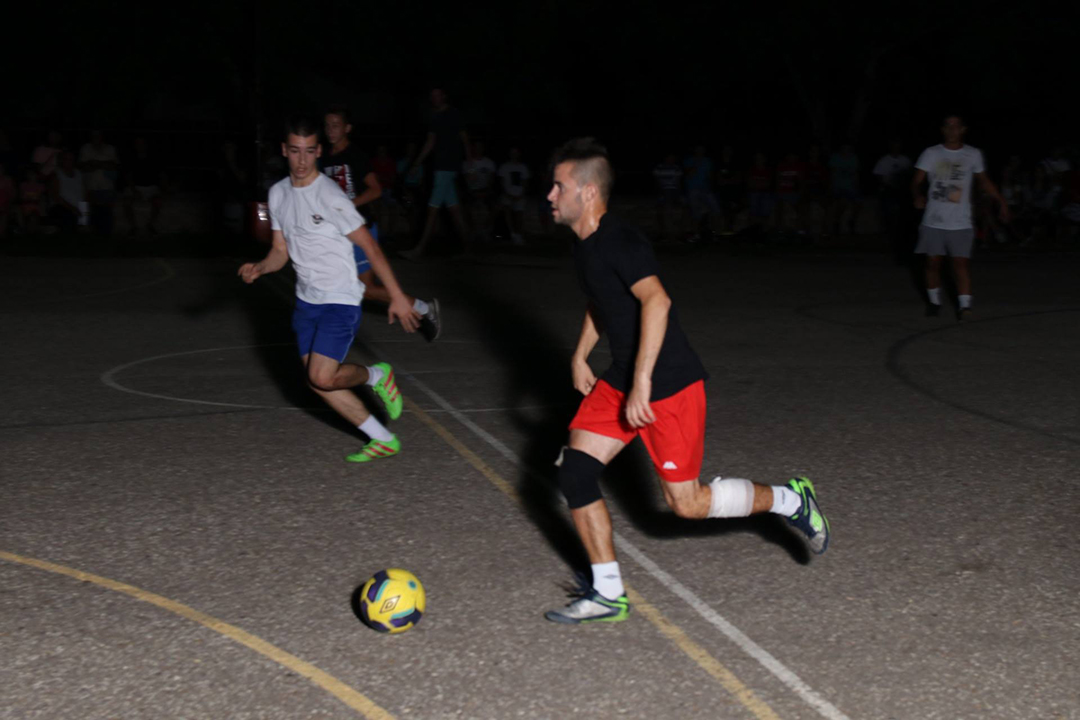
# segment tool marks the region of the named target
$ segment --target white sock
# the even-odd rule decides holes
[[[941,290],[940,286],[936,288],[928,288],[927,293],[931,304],[936,305],[940,305],[941,301],[940,296]]]
[[[429,311],[430,307],[428,303],[418,298],[414,300],[413,308],[422,315],[426,315]]]
[[[971,308],[972,297],[971,295],[958,295],[959,308]]]
[[[625,590],[621,577],[618,561],[613,561],[606,563],[592,564],[593,588],[601,595],[610,600],[615,600],[624,594]]]
[[[712,518],[743,517],[749,516],[752,512],[755,492],[753,483],[745,479],[716,477],[709,485],[711,492],[711,502],[707,517]]]
[[[372,439],[387,442],[393,439],[394,435],[373,416],[368,416],[370,417],[357,427],[362,432]]]
[[[366,368],[369,374],[369,377],[365,384],[369,386],[373,386],[381,380],[383,376],[383,372],[382,368],[372,366]]]
[[[773,493],[773,502],[770,512],[782,515],[786,517],[791,517],[799,510],[802,504],[802,497],[787,486],[771,486]]]

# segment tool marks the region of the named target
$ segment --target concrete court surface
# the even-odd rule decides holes
[[[289,325],[290,278],[284,274],[244,287],[231,260],[4,258],[0,267],[3,388],[0,425],[0,718],[803,718],[1080,718],[1080,550],[1074,526],[1080,510],[1080,294],[1075,257],[994,257],[975,260],[977,315],[971,322],[926,318],[906,271],[875,255],[749,256],[706,250],[663,256],[664,276],[692,342],[711,374],[705,472],[779,483],[797,473],[812,477],[835,532],[829,553],[812,559],[777,517],[695,522],[678,520],[665,508],[644,451],[634,445],[610,468],[605,481],[625,576],[638,602],[629,622],[572,628],[543,621],[583,561],[550,472],[576,402],[567,367],[584,307],[568,261],[394,263],[409,292],[442,299],[447,331],[435,345],[405,335],[374,308],[367,312],[353,358],[394,362],[410,406],[394,427],[405,447],[394,459],[358,466],[342,462],[361,440],[320,407],[299,379]],[[371,573],[390,565],[412,569],[428,588],[428,613],[415,630],[384,637],[360,625],[351,608],[352,593]],[[593,364],[606,366],[602,340]]]

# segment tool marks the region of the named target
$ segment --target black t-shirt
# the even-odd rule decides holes
[[[613,363],[601,377],[615,388],[628,393],[633,386],[633,372],[640,339],[641,305],[630,289],[637,281],[659,274],[659,266],[650,244],[640,231],[618,218],[605,214],[602,218],[598,229],[584,240],[574,243],[574,256],[580,285],[592,304],[595,318],[602,332],[607,334]],[[672,395],[708,375],[681,328],[676,310],[673,304],[669,312],[667,329],[653,373],[651,401],[659,400]]]
[[[333,155],[329,149],[318,159],[321,170],[332,179],[336,181],[350,199],[354,199],[367,189],[363,179],[373,171],[368,157],[355,144],[351,143],[342,151]]]
[[[450,107],[433,114],[430,123],[430,131],[435,134],[435,144],[432,153],[433,171],[459,171],[464,158],[463,146],[460,134],[463,128],[458,110]]]

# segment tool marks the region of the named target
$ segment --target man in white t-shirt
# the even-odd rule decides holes
[[[879,181],[878,193],[879,215],[883,233],[889,238],[897,264],[905,264],[909,261],[911,252],[910,231],[910,205],[908,199],[908,189],[912,164],[910,159],[902,153],[902,142],[894,139],[890,144],[889,152],[878,160],[873,169],[873,174]]]
[[[524,245],[523,231],[524,195],[527,183],[530,177],[530,172],[527,166],[521,162],[520,150],[513,146],[509,152],[509,159],[498,168],[498,175],[501,180],[503,193],[501,200],[506,216],[506,221],[511,233],[512,242],[516,245]]]
[[[262,275],[280,270],[291,258],[296,275],[296,302],[292,322],[309,385],[336,412],[361,430],[370,440],[359,452],[346,456],[349,462],[365,462],[398,454],[401,442],[369,412],[351,388],[367,383],[385,405],[391,420],[400,417],[403,401],[390,365],[382,362],[369,367],[344,362],[360,323],[364,284],[359,280],[352,246],[361,246],[390,296],[388,322],[399,320],[408,333],[415,331],[421,319],[399,285],[383,252],[365,226],[365,222],[341,187],[317,168],[321,150],[318,140],[319,124],[309,118],[295,117],[288,122],[281,153],[288,159],[289,175],[271,187],[269,197],[273,245],[263,261],[243,264],[237,273],[249,285]]]
[[[84,175],[84,183],[91,209],[90,216],[91,223],[100,234],[107,236],[112,234],[117,180],[120,162],[114,146],[105,142],[103,133],[99,130],[92,130],[90,141],[81,147],[78,158],[78,164]]]
[[[986,174],[982,154],[979,150],[962,142],[967,129],[959,115],[946,116],[942,127],[943,143],[927,148],[917,160],[911,186],[915,208],[924,210],[915,253],[927,255],[925,276],[928,296],[927,316],[936,317],[941,313],[941,260],[947,254],[952,258],[952,269],[958,295],[958,318],[962,320],[970,315],[972,298],[969,265],[974,239],[971,196],[973,180],[978,181],[980,189],[998,203],[1001,220],[1008,223],[1009,213],[1007,204]],[[923,193],[923,181],[928,181],[929,195]]]

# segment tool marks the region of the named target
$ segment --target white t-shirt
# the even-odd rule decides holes
[[[530,177],[530,173],[528,167],[522,163],[506,162],[501,165],[498,171],[498,174],[502,180],[503,189],[506,195],[512,197],[521,197],[524,192],[525,183]]]
[[[118,164],[119,162],[115,147],[104,143],[101,147],[96,147],[91,143],[86,143],[81,148],[78,159],[78,163],[93,162],[109,162]],[[115,189],[115,182],[118,170],[95,169],[87,173],[84,178],[86,189],[90,191],[110,191]]]
[[[335,304],[358,305],[363,297],[364,285],[358,278],[352,242],[345,236],[364,225],[365,221],[337,183],[320,172],[311,184],[304,187],[294,187],[289,176],[272,186],[268,195],[272,229],[282,231],[286,240],[288,252],[297,276],[296,293],[300,299],[313,304]]]
[[[474,191],[485,190],[490,187],[492,177],[496,171],[496,167],[493,161],[489,157],[484,157],[478,160],[465,161],[463,164],[463,170],[468,188]]]
[[[911,167],[911,161],[906,155],[895,155],[887,154],[878,160],[873,170],[873,174],[881,177],[883,183],[890,188],[897,188],[901,187],[904,176]]]
[[[58,194],[65,201],[78,209],[79,203],[85,201],[84,183],[83,176],[80,170],[73,168],[72,175],[68,175],[60,168],[56,173],[58,185]]]
[[[956,150],[950,150],[939,144],[923,151],[914,167],[926,172],[929,184],[927,204],[921,223],[928,227],[950,230],[972,228],[971,190],[974,174],[985,172],[982,152],[971,146],[965,145]]]

